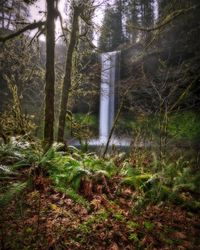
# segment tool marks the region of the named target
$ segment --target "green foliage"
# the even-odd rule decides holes
[[[154,224],[152,222],[148,221],[144,221],[144,225],[145,229],[149,230],[147,231],[152,231],[154,227]]]
[[[134,230],[140,226],[137,222],[132,221],[128,221],[127,223],[127,227],[131,230]]]
[[[13,166],[0,165],[0,181],[3,180],[12,180],[12,179],[17,177],[20,175],[15,171],[16,170],[11,167]]]
[[[106,8],[104,17],[103,24],[101,28],[101,35],[99,41],[99,48],[103,51],[109,51],[116,50],[119,45],[123,42],[124,38],[122,27],[122,6],[117,6],[117,8],[116,9],[112,8]]]
[[[135,165],[132,158],[123,160],[117,168],[115,164],[118,158],[114,157],[109,159],[102,159],[93,153],[85,153],[74,147],[68,147],[68,152],[61,152],[63,144],[54,144],[47,152],[43,153],[42,147],[40,143],[27,142],[23,137],[12,139],[9,144],[0,146],[0,179],[15,179],[19,173],[15,170],[26,167],[38,167],[48,173],[53,184],[58,191],[65,193],[75,201],[90,209],[90,205],[84,197],[84,184],[91,183],[91,191],[96,183],[104,183],[104,177],[108,179],[115,175],[120,175],[120,185],[127,185],[137,190],[138,196],[133,197],[136,205],[135,211],[148,203],[172,202],[175,203],[184,204],[189,201],[181,193],[199,193],[200,187],[200,175],[198,171],[192,168],[192,162],[183,157],[175,158],[170,157],[159,161],[155,152],[149,161],[148,172],[142,162]],[[119,213],[113,213],[116,220],[123,221],[123,215]],[[193,203],[194,208],[199,204]],[[138,158],[143,161],[144,157]],[[83,196],[79,195],[83,191]]]
[[[7,144],[0,145],[0,180],[4,181],[0,186],[0,205],[2,208],[8,205],[12,200],[20,195],[23,190],[25,190],[28,185],[30,180],[28,176],[27,181],[21,182],[23,181],[16,181],[16,179],[20,179],[21,175],[17,170],[21,168],[33,166],[38,161],[40,155],[33,144],[22,137],[17,138],[11,138],[10,142]],[[39,148],[39,144],[38,146],[37,148]]]
[[[42,153],[42,149],[40,148],[40,144],[41,143],[37,142],[37,147],[36,144],[31,142],[32,141],[27,141],[27,138],[21,137],[12,137],[9,143],[7,144],[0,145],[0,163],[6,165],[10,165],[13,170],[15,170],[21,167],[26,166],[30,166],[33,162],[37,162],[39,158],[39,157]]]
[[[181,140],[185,139],[186,140],[196,140],[199,138],[200,130],[200,118],[199,114],[193,111],[181,111],[173,113],[168,115],[168,121],[166,125],[166,134],[164,134],[160,127],[158,115],[150,116],[142,116],[144,115],[134,116],[131,120],[129,115],[123,115],[120,119],[117,128],[118,133],[124,134],[134,134],[135,141],[138,134],[141,138],[139,139],[144,139],[148,138],[149,139],[153,138],[156,142],[160,136],[165,136],[169,139]]]
[[[116,172],[116,168],[112,160],[104,160],[100,159],[97,155],[90,153],[84,153],[75,148],[70,147],[71,153],[66,155],[57,152],[52,148],[49,149],[43,158],[39,163],[46,168],[49,173],[51,179],[56,187],[68,190],[70,188],[76,192],[78,192],[80,187],[81,182],[86,178],[90,180],[97,180],[103,175],[109,178]]]
[[[22,158],[21,150],[16,145],[12,143],[8,143],[10,144],[6,144],[0,145],[0,161],[3,162],[4,160],[8,160],[9,158],[17,161],[21,160]]]
[[[117,125],[116,129],[118,133],[123,134],[129,134],[134,135],[134,141],[139,134],[144,140],[147,136],[149,137],[153,134],[158,133],[158,121],[155,117],[151,116],[146,116],[143,114],[135,115],[131,113],[125,113],[123,114],[122,114]]]
[[[174,190],[178,190],[179,191],[183,190],[200,193],[200,173],[197,171],[195,171],[190,168],[183,168],[174,179]]]
[[[16,182],[18,183],[10,184],[12,185],[5,187],[7,188],[3,187],[0,188],[4,190],[1,190],[0,199],[0,207],[2,208],[4,207],[20,194],[27,186],[28,183],[26,182]],[[3,191],[5,192],[2,192]]]
[[[154,154],[153,160],[154,158],[152,172],[156,170],[156,174],[155,174],[145,182],[143,184],[140,189],[142,191],[141,195],[136,198],[136,205],[134,209],[134,212],[140,211],[142,207],[149,203],[153,203],[156,204],[162,202],[171,202],[180,205],[189,209],[193,210],[197,209],[198,205],[192,198],[190,195],[185,197],[184,193],[199,193],[200,187],[200,175],[198,171],[192,169],[192,161],[189,161],[183,157],[179,157],[178,159],[174,159],[162,160],[158,165],[158,161],[156,155]]]
[[[174,191],[179,191],[183,190],[191,192],[199,192],[200,188],[199,179],[200,181],[200,173],[192,168],[193,164],[193,162],[191,159],[190,161],[181,156],[177,159],[171,160],[163,160],[160,164],[160,166],[162,170],[160,174],[159,175],[161,180],[163,184],[167,186]]]
[[[123,176],[130,177],[128,176],[132,177],[131,176],[139,175],[141,173],[140,169],[133,166],[132,165],[128,160],[125,160],[123,163],[122,167],[120,171],[120,174]]]
[[[129,239],[135,242],[139,242],[139,239],[137,233],[132,233],[129,235]]]
[[[170,116],[169,126],[168,124],[169,134],[172,136],[177,138],[178,139],[186,139],[193,140],[199,138],[200,130],[200,118],[199,114],[195,113],[191,111],[186,111],[188,112],[179,112],[172,114],[171,118]]]
[[[140,190],[138,189],[143,188],[150,179],[154,177],[153,176],[151,173],[142,173],[140,168],[134,166],[134,167],[129,164],[131,163],[125,162],[124,162],[123,166],[120,171],[120,176],[121,174],[123,178],[122,180],[122,184],[125,184],[130,186],[134,188],[135,189]]]
[[[76,138],[82,143],[85,141],[87,142],[87,140],[93,136],[97,130],[98,126],[98,121],[96,116],[89,113],[85,114],[81,113],[72,114],[71,112],[68,112],[67,116],[68,122],[67,130],[68,132],[71,131],[71,135],[70,136],[68,135],[70,137],[72,136]]]
[[[116,174],[117,170],[113,160],[105,160],[100,158],[96,155],[92,153],[84,153],[77,149],[73,147],[69,147],[69,152],[65,153],[59,150],[62,148],[63,144],[55,144],[46,152],[44,154],[40,143],[38,141],[38,145],[26,142],[26,143],[21,140],[14,140],[8,144],[0,146],[0,162],[5,165],[1,165],[0,172],[0,178],[16,175],[16,170],[20,168],[34,166],[35,168],[39,167],[44,170],[49,174],[50,178],[57,189],[67,194],[76,201],[89,207],[85,199],[77,194],[80,188],[81,182],[86,180],[98,182],[100,179],[102,182],[102,176],[109,178],[115,174]]]
[[[58,187],[57,190],[67,195],[75,202],[82,205],[86,208],[88,209],[86,210],[90,210],[90,203],[85,199],[84,198],[84,197],[78,194],[74,189],[70,188]]]
[[[116,212],[113,212],[113,218],[118,221],[123,222],[125,222],[126,218],[124,216],[120,211],[120,210]]]
[[[126,184],[127,184],[135,188],[136,189],[138,189],[144,185],[145,185],[146,182],[151,178],[152,178],[152,175],[150,174],[138,174],[140,175],[129,176],[124,178],[123,183]]]
[[[106,222],[109,216],[109,212],[108,212],[104,209],[100,209],[98,212],[93,215],[89,216],[86,221],[79,225],[79,230],[85,234],[86,234],[90,233],[92,229],[92,225],[95,224],[103,223]]]
[[[23,114],[21,100],[18,91],[17,85],[12,83],[10,79],[7,76],[6,78],[8,82],[9,89],[12,95],[12,102],[8,109],[0,116],[0,128],[1,132],[7,135],[21,135],[26,134],[32,132],[35,128],[35,126],[32,120],[31,121],[31,116],[26,116],[28,115]]]
[[[75,113],[77,114],[73,114],[75,115],[73,116],[76,122],[82,124],[86,126],[93,127],[97,127],[98,125],[98,120],[97,116],[91,114]]]

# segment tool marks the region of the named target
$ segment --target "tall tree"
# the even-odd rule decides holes
[[[140,0],[140,22],[141,26],[147,28],[152,27],[152,26],[154,23],[154,0]],[[151,33],[149,32],[141,32],[142,40],[146,43],[148,43],[150,41],[151,37]]]
[[[139,24],[139,9],[140,5],[139,4],[139,0],[129,0],[126,5],[125,8],[126,27],[126,37],[129,42],[133,44],[136,42],[138,35],[138,30],[134,29],[133,30],[133,26],[138,26]]]
[[[54,67],[55,55],[54,56],[55,50],[55,25],[54,21],[55,17],[55,12],[56,0],[47,0],[46,2],[47,6],[47,10],[46,31],[46,75],[45,96],[45,114],[44,135],[44,141],[49,145],[51,145],[54,139],[54,97],[55,89],[54,91],[55,81],[55,71]]]
[[[110,6],[107,7],[105,11],[103,23],[101,30],[101,33],[99,41],[99,48],[103,51],[111,51],[117,49],[118,46],[122,44],[124,40],[123,27],[122,19],[123,17],[122,10],[123,12],[123,4],[121,0],[117,0],[114,5]]]
[[[67,53],[66,66],[65,70],[65,74],[63,82],[62,92],[60,108],[59,121],[58,131],[58,135],[57,139],[59,142],[63,142],[64,138],[65,120],[67,110],[67,106],[70,88],[71,88],[71,84],[72,64],[72,60],[73,54],[77,39],[78,29],[78,20],[80,13],[81,9],[79,5],[74,4],[73,9],[72,27],[70,39],[68,48]]]
[[[74,1],[76,0],[72,1],[72,9],[73,7],[72,16],[72,21],[70,39],[67,51],[67,54],[65,70],[65,74],[63,82],[61,101],[59,118],[58,133],[57,139],[60,143],[64,141],[64,134],[66,117],[68,100],[72,82],[72,63],[73,55],[78,38],[79,30],[79,19],[80,17],[87,23],[91,21],[92,14],[94,9],[93,6],[93,2],[95,1],[87,0],[83,2],[81,1]]]
[[[154,0],[140,0],[141,18],[141,25],[144,27],[151,27],[151,26],[154,22]]]
[[[115,4],[116,8],[116,20],[118,27],[118,36],[115,37],[119,40],[119,41],[121,45],[124,41],[123,23],[123,17],[124,5],[123,0],[116,0]]]

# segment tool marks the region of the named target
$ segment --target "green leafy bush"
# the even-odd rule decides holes
[[[168,127],[169,133],[172,136],[177,138],[178,139],[186,139],[193,140],[199,138],[200,130],[200,118],[199,114],[196,113],[191,111],[186,111],[188,112],[178,112],[171,115],[170,118]]]

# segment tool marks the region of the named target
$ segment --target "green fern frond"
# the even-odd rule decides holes
[[[111,176],[109,172],[105,170],[100,169],[100,170],[95,171],[95,175],[98,175],[96,176],[101,175],[108,177],[109,179]]]
[[[11,185],[10,185],[5,193],[0,195],[0,207],[2,208],[6,206],[7,204],[11,202],[13,198],[20,194],[27,186],[28,182],[17,182],[19,183],[15,183]]]
[[[19,175],[19,174],[12,169],[12,167],[3,165],[0,165],[0,180],[11,179],[12,179]]]
[[[57,188],[57,190],[63,193],[64,193],[70,197],[73,201],[82,205],[89,210],[90,208],[90,203],[75,191],[71,188]]]

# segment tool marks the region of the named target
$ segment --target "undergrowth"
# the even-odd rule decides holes
[[[127,155],[121,153],[108,156],[104,159],[94,153],[84,152],[74,147],[68,147],[68,151],[63,151],[63,144],[54,144],[48,151],[44,152],[40,141],[36,142],[19,138],[11,140],[9,144],[0,146],[0,227],[1,235],[6,235],[7,239],[4,243],[0,237],[0,242],[9,249],[20,249],[25,239],[27,245],[31,245],[32,249],[40,249],[37,244],[41,244],[42,249],[48,249],[56,247],[60,249],[89,249],[88,245],[93,247],[101,240],[100,244],[104,243],[105,249],[119,245],[121,250],[127,245],[139,250],[149,246],[149,239],[154,239],[154,242],[162,242],[162,246],[178,248],[178,244],[173,240],[173,236],[170,230],[172,213],[174,208],[178,209],[175,214],[178,215],[181,210],[180,220],[184,226],[185,221],[181,214],[192,214],[192,218],[200,207],[198,200],[200,195],[200,174],[194,160],[182,156],[176,157],[166,157],[160,160],[156,153],[142,151],[131,153]],[[185,236],[177,230],[175,237],[179,238]],[[165,221],[161,219],[167,214]],[[174,222],[173,227],[177,226],[177,222]],[[193,229],[195,220],[193,218]],[[194,228],[193,237],[196,232]],[[192,246],[199,243],[194,242]]]
[[[172,160],[165,160],[159,161],[155,153],[151,154],[144,154],[138,158],[136,154],[132,155],[122,160],[120,154],[109,158],[103,159],[98,156],[94,153],[83,152],[74,147],[68,147],[68,152],[62,152],[62,144],[54,144],[47,152],[43,153],[42,146],[40,142],[35,143],[24,140],[13,140],[9,144],[0,146],[0,180],[13,180],[13,185],[7,187],[7,193],[1,195],[0,203],[3,203],[4,197],[7,200],[6,196],[11,198],[15,194],[14,189],[20,187],[25,187],[25,183],[36,174],[43,172],[48,176],[56,190],[67,195],[77,202],[83,205],[89,209],[89,201],[94,193],[102,194],[104,193],[113,199],[120,191],[123,187],[127,186],[138,193],[131,198],[135,201],[135,207],[141,209],[144,204],[151,203],[157,204],[165,201],[182,204],[187,204],[186,207],[192,206],[196,209],[200,206],[197,201],[193,202],[192,195],[199,195],[200,191],[200,172],[192,167],[192,163],[187,159],[182,156]],[[23,180],[15,185],[15,180],[20,177],[20,171],[27,168],[31,169],[26,180]],[[117,177],[120,181],[113,190],[115,194],[111,194],[110,184],[113,178]],[[0,188],[4,188],[2,184]]]

